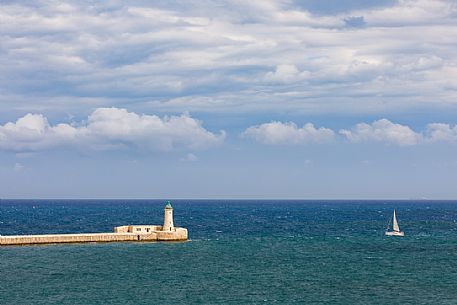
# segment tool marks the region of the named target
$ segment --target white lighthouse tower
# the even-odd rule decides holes
[[[162,229],[162,231],[175,231],[174,225],[173,222],[173,209],[170,201],[167,201],[167,203],[164,210],[164,223]]]

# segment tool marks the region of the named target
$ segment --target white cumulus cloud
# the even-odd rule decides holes
[[[221,131],[218,135],[203,128],[201,122],[185,114],[178,116],[168,116],[161,118],[155,115],[140,114],[117,108],[98,108],[88,117],[87,121],[78,125],[72,125],[63,123],[52,126],[42,114],[28,114],[14,122],[9,122],[0,126],[0,149],[19,152],[28,151],[35,151],[68,146],[93,149],[112,149],[134,147],[146,150],[157,151],[171,150],[176,148],[199,149],[222,143],[225,138],[225,132]]]
[[[427,141],[432,142],[444,141],[445,142],[457,142],[457,125],[454,125],[453,127],[448,124],[440,123],[432,123],[427,125],[426,136],[427,134]]]
[[[46,118],[40,114],[30,114],[30,113],[20,118],[15,122],[9,122],[2,126],[0,126],[0,149],[5,150],[20,151],[32,151],[44,149],[55,146],[59,144],[68,144],[76,140],[76,135],[83,133],[82,129],[78,129],[68,124],[60,124],[53,126],[51,126]]]
[[[273,145],[276,144],[303,144],[311,142],[318,143],[322,143],[332,141],[334,138],[334,132],[330,129],[322,127],[317,129],[312,123],[307,123],[302,127],[298,127],[295,123],[291,122],[282,123],[284,122],[273,121],[273,122],[263,124],[249,127],[242,133],[242,137],[251,138],[260,143]]]
[[[433,123],[427,124],[425,130],[417,131],[406,125],[395,123],[387,119],[383,118],[370,123],[363,122],[355,125],[350,129],[339,129],[339,136],[352,143],[364,143],[375,142],[403,146],[426,145],[440,142],[451,143],[457,143],[457,125],[452,125],[444,123]],[[324,127],[316,128],[313,124],[309,123],[300,128],[294,122],[284,122],[273,121],[271,122],[249,127],[242,133],[242,137],[252,139],[259,143],[272,145],[281,144],[325,143],[333,140],[336,136],[335,131]]]
[[[404,146],[414,145],[418,144],[423,140],[422,135],[413,131],[409,126],[393,123],[386,119],[380,119],[370,124],[364,123],[360,123],[358,124],[350,130],[343,129],[338,132],[347,138],[351,142],[355,142],[355,143],[368,141],[383,142]]]

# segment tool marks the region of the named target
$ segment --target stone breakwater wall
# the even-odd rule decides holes
[[[133,233],[94,233],[72,234],[61,234],[39,235],[27,235],[5,236],[0,236],[0,246],[7,245],[20,245],[43,244],[66,243],[76,243],[99,242],[116,242],[139,241],[184,241],[188,239],[187,229],[183,228],[175,228],[175,231],[157,231],[139,234]]]

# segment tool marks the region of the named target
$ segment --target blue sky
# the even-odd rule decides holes
[[[7,198],[368,198],[412,198],[455,199],[457,195],[457,126],[457,6],[454,1],[423,0],[413,1],[316,1],[209,1],[67,1],[2,1],[0,7],[0,198]]]

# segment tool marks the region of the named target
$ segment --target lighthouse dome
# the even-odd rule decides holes
[[[167,201],[166,206],[165,204],[165,209],[172,209],[172,206],[170,201]]]

